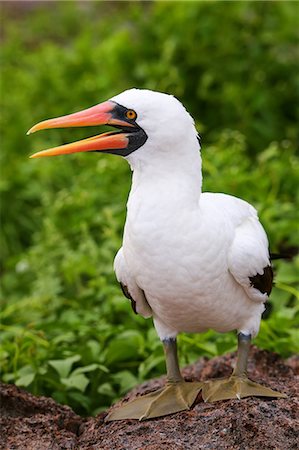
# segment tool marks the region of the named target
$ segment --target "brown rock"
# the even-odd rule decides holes
[[[293,357],[285,362],[276,355],[253,348],[249,368],[250,378],[287,394],[288,399],[278,399],[250,398],[239,400],[224,401],[211,404],[203,402],[200,395],[193,409],[166,417],[142,422],[131,420],[104,423],[105,412],[94,418],[84,419],[79,417],[68,407],[56,404],[52,399],[34,396],[11,385],[1,385],[1,437],[0,448],[12,450],[54,450],[58,449],[107,450],[182,450],[195,449],[240,450],[269,449],[282,450],[299,449],[299,406],[298,395],[299,389],[298,376],[299,358]],[[183,373],[186,379],[204,379],[227,376],[235,362],[235,354],[230,354],[207,361],[203,358],[196,363],[184,369]],[[129,393],[122,401],[131,399],[138,395],[149,392],[163,385],[166,378],[162,377],[142,384]]]

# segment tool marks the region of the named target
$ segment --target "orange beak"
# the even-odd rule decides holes
[[[55,128],[90,126],[109,125],[126,128],[130,127],[134,127],[134,125],[124,120],[117,118],[117,114],[113,114],[117,105],[110,100],[100,104],[79,112],[64,116],[43,121],[35,125],[26,134],[30,134],[40,130]],[[75,142],[41,151],[30,156],[32,158],[51,156],[81,152],[96,151],[117,152],[127,148],[129,144],[129,133],[117,132],[113,131]]]

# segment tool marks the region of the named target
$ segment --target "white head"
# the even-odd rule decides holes
[[[145,132],[148,138],[145,144],[136,151],[136,155],[147,152],[150,148],[160,153],[188,150],[186,144],[186,140],[193,140],[199,149],[199,143],[197,137],[197,133],[193,119],[179,100],[177,100],[174,96],[150,90],[130,89],[112,98],[111,100],[129,109],[133,109],[137,115],[136,122]]]
[[[80,112],[57,118],[44,121],[34,126],[29,132],[33,132],[41,129],[50,128],[69,127],[108,124],[120,129],[122,132],[112,132],[37,153],[33,157],[57,155],[82,151],[101,151],[120,155],[127,158],[133,169],[141,165],[154,163],[162,165],[166,162],[180,164],[185,157],[188,161],[196,151],[197,157],[200,148],[198,138],[193,119],[183,106],[174,96],[149,90],[129,89],[105,102]]]

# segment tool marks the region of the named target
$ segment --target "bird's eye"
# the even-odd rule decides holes
[[[128,119],[132,120],[136,119],[137,115],[135,111],[133,110],[127,110],[125,114]]]

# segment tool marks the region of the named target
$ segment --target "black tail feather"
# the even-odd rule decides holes
[[[273,260],[283,259],[288,260],[292,260],[298,253],[298,249],[296,252],[280,253],[274,253],[270,252],[270,259]]]

